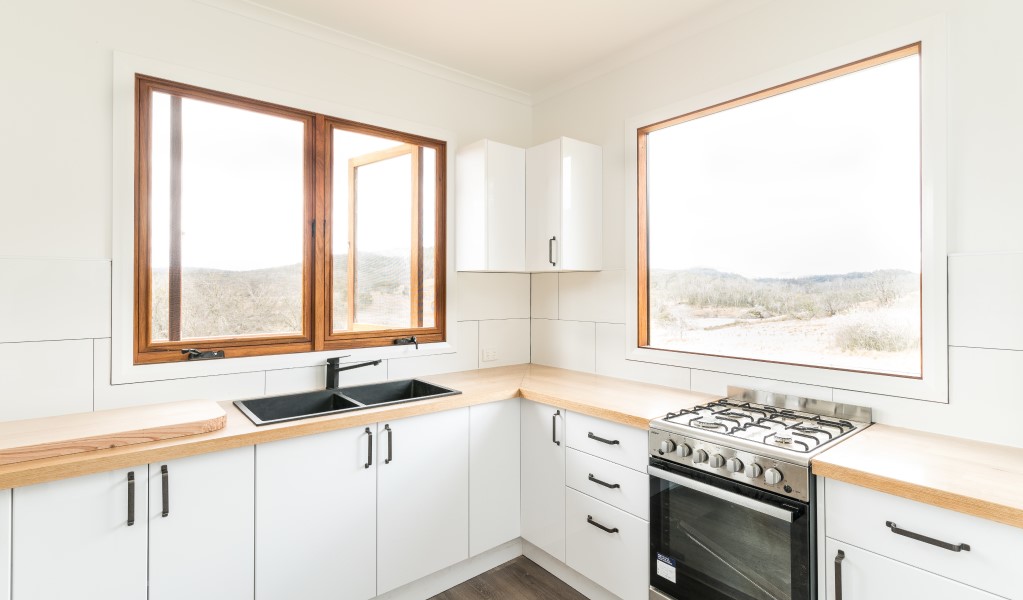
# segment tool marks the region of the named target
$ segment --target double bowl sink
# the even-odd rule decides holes
[[[425,400],[460,394],[457,390],[415,379],[407,379],[309,392],[234,401],[235,406],[257,426],[358,410],[401,403]]]

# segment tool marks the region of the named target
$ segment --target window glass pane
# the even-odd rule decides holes
[[[715,355],[914,376],[921,376],[921,232],[919,55],[914,55],[651,132],[647,139],[650,346]]]
[[[215,337],[302,333],[303,327],[302,273],[304,214],[304,122],[233,107],[155,92],[152,99],[151,213],[152,339],[158,341]],[[180,202],[174,198],[176,163],[180,164]],[[180,289],[169,272],[180,263]],[[180,314],[180,336],[174,330],[175,315]],[[180,233],[174,230],[175,215],[180,215]],[[180,147],[174,143],[175,132],[180,132]]]
[[[422,177],[423,219],[423,232],[422,236],[423,252],[423,327],[434,327],[436,307],[435,303],[436,277],[436,230],[435,226],[436,216],[436,151],[431,148],[423,148]]]

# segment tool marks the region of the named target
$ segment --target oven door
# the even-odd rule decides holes
[[[652,587],[677,600],[810,600],[812,572],[811,516],[809,505],[727,479],[651,457],[649,469],[651,492],[650,528],[650,581]]]

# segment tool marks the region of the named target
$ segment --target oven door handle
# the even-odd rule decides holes
[[[708,484],[683,477],[654,466],[648,466],[648,474],[658,478],[707,495],[712,496],[790,523],[795,520],[797,510],[788,508],[770,505]]]

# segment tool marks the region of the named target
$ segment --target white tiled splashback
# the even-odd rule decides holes
[[[110,260],[19,259],[0,258],[0,377],[0,421],[14,420],[198,398],[220,401],[316,389],[324,385],[325,366],[257,370],[219,375],[111,385],[110,294]],[[491,274],[466,273],[458,275],[453,292],[457,320],[449,326],[455,333],[456,353],[384,360],[380,365],[342,373],[342,383],[351,384],[529,362],[530,354],[530,276],[525,274]],[[488,348],[494,360],[480,362],[482,348]]]

